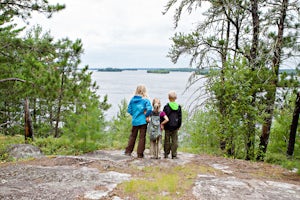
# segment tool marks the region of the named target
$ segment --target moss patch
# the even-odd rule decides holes
[[[139,199],[161,199],[165,200],[170,199],[179,199],[183,197],[188,191],[190,191],[199,173],[209,173],[215,170],[210,167],[192,164],[187,164],[182,166],[169,167],[146,167],[135,173],[139,175],[135,179],[123,183],[119,185],[119,189],[123,191],[128,196]]]

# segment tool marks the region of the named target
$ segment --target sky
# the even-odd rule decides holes
[[[58,13],[54,13],[51,19],[47,19],[43,14],[34,14],[31,20],[28,28],[38,24],[42,26],[44,31],[50,31],[51,35],[58,39],[67,37],[72,40],[81,39],[83,44],[84,52],[82,56],[82,66],[88,65],[91,68],[97,68],[114,67],[118,68],[131,67],[155,67],[159,68],[172,67],[189,67],[188,57],[180,59],[177,64],[173,64],[167,56],[172,44],[171,38],[175,32],[189,32],[194,26],[198,18],[192,15],[184,14],[178,28],[174,29],[173,15],[175,7],[164,15],[162,13],[168,0],[69,0],[48,0],[52,4],[65,4],[66,8]]]

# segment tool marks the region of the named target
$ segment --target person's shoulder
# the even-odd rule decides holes
[[[178,110],[181,110],[181,106],[182,105],[178,104]]]
[[[143,100],[144,100],[151,103],[150,99],[146,97],[144,97]]]
[[[167,104],[166,104],[163,109],[163,110],[166,114],[170,109],[169,105]]]
[[[150,99],[146,98],[143,98],[143,102],[145,105],[149,107],[150,105],[151,107],[151,103]]]
[[[161,111],[160,114],[161,117],[163,117],[167,114],[163,111]]]
[[[164,110],[166,108],[170,108],[169,103],[166,103],[164,106]]]

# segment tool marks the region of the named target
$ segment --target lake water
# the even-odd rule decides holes
[[[108,94],[108,103],[112,105],[110,109],[105,113],[106,119],[110,119],[114,116],[116,116],[119,110],[119,106],[122,100],[126,98],[127,102],[133,97],[137,84],[143,84],[146,86],[150,100],[156,97],[160,99],[163,107],[168,101],[168,92],[171,90],[175,90],[177,94],[177,102],[185,108],[190,105],[192,101],[190,99],[191,95],[195,94],[195,90],[200,87],[204,85],[204,79],[196,84],[199,84],[191,88],[185,92],[186,86],[188,82],[189,77],[191,76],[191,72],[171,72],[167,74],[147,73],[147,70],[138,70],[136,71],[126,70],[121,72],[103,72],[93,71],[92,78],[98,84],[99,88],[96,94],[100,95],[101,100],[103,100],[104,95]]]

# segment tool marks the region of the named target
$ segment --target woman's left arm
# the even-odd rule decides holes
[[[145,116],[147,117],[151,114],[152,110],[152,106],[150,100],[149,99],[145,99],[145,103],[146,111]]]

